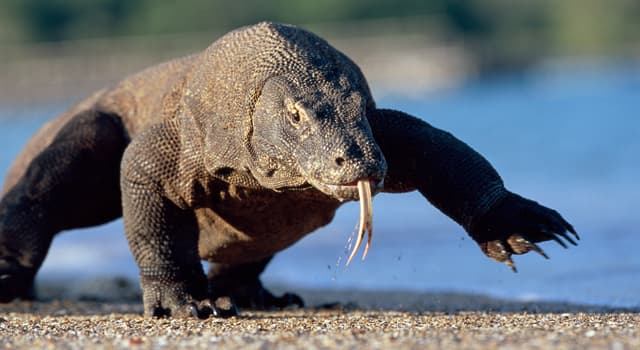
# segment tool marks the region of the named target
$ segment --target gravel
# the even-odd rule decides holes
[[[640,311],[633,309],[617,309],[556,303],[524,303],[463,294],[391,292],[363,292],[307,291],[300,294],[315,308],[263,312],[243,311],[241,316],[228,319],[152,319],[143,317],[141,304],[137,302],[120,302],[80,301],[16,302],[0,305],[0,347],[4,349],[25,349],[40,348],[63,349],[175,348],[179,347],[202,348],[285,349],[391,349],[548,349],[640,349]],[[330,301],[340,301],[339,305],[331,305]]]

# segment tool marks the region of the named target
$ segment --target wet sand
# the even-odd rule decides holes
[[[132,301],[122,302],[113,301],[103,302],[74,301],[22,302],[0,305],[0,348],[42,348],[69,349],[164,348],[188,347],[193,348],[293,349],[301,348],[342,349],[348,348],[363,349],[412,349],[516,349],[589,349],[640,349],[640,310],[585,306],[560,303],[531,303],[507,301],[474,295],[441,293],[371,292],[330,292],[308,291],[301,294],[312,307],[295,310],[261,312],[243,311],[241,316],[228,319],[151,319],[143,317],[140,303]],[[341,301],[341,306],[330,308],[327,303]]]

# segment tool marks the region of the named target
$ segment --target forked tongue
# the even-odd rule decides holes
[[[364,260],[368,253],[373,235],[372,216],[372,201],[371,182],[366,179],[358,181],[357,186],[359,195],[360,207],[360,215],[358,235],[353,249],[346,263],[347,267],[349,265],[362,243],[365,232],[368,232],[368,238],[362,258]]]

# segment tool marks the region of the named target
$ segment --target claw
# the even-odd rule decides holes
[[[481,248],[485,254],[492,259],[496,261],[504,263],[511,268],[512,271],[517,272],[517,269],[511,257],[512,252],[508,250],[505,246],[506,242],[496,240],[482,244],[481,243]]]
[[[544,257],[545,259],[549,259],[548,255],[536,244],[534,243],[530,243],[531,245],[531,250],[532,250]]]
[[[360,219],[358,236],[353,249],[346,263],[347,267],[349,265],[362,243],[365,233],[368,233],[367,244],[366,244],[362,259],[364,260],[368,253],[371,244],[373,232],[372,219],[372,205],[371,184],[369,180],[359,180],[357,185],[359,194],[361,212],[360,213]]]
[[[526,247],[526,249],[525,253],[531,251],[533,251],[541,255],[546,259],[549,259],[549,257],[540,246],[532,242],[528,239],[522,238],[523,242]]]
[[[568,249],[568,247],[565,242],[558,238],[556,234],[552,232],[550,232],[546,230],[541,230],[543,234],[547,235],[548,236],[555,241],[564,248],[567,249]]]
[[[557,212],[555,217],[548,217],[548,230],[553,232],[554,235],[559,235],[563,237],[567,241],[571,243],[572,245],[577,246],[577,244],[567,233],[567,231],[571,232],[578,240],[579,238],[572,226],[563,219]]]
[[[572,225],[562,218],[561,219],[562,221],[565,226],[569,232],[571,232],[578,240],[580,239],[578,233],[577,233]]]
[[[193,317],[197,319],[200,318],[199,316],[197,307],[193,304],[189,304],[188,308],[189,314]]]
[[[513,261],[510,256],[507,256],[504,262],[514,273],[516,273],[518,272],[514,262]]]
[[[496,246],[500,248],[500,252],[499,261],[501,261],[507,265],[513,272],[517,272],[517,269],[514,262],[511,257],[511,253],[506,250],[505,245],[505,244],[501,242],[496,242]]]
[[[567,230],[574,235],[574,236],[577,240],[581,240],[579,236],[572,225],[563,218],[560,215],[560,220]]]
[[[570,236],[565,233],[567,232],[561,232],[557,234],[561,235],[565,240],[566,240],[572,244],[572,245],[577,246],[577,244]]]

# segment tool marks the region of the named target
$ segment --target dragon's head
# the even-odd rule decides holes
[[[327,80],[324,76],[316,80],[311,74],[305,79],[291,79],[284,76],[276,76],[267,80],[256,103],[253,115],[253,132],[250,142],[256,161],[253,174],[263,186],[272,188],[311,185],[326,194],[341,200],[358,199],[357,183],[362,180],[370,182],[375,189],[381,186],[387,169],[386,161],[374,138],[366,117],[369,103],[367,93],[353,85],[347,76],[337,76],[335,80]]]

